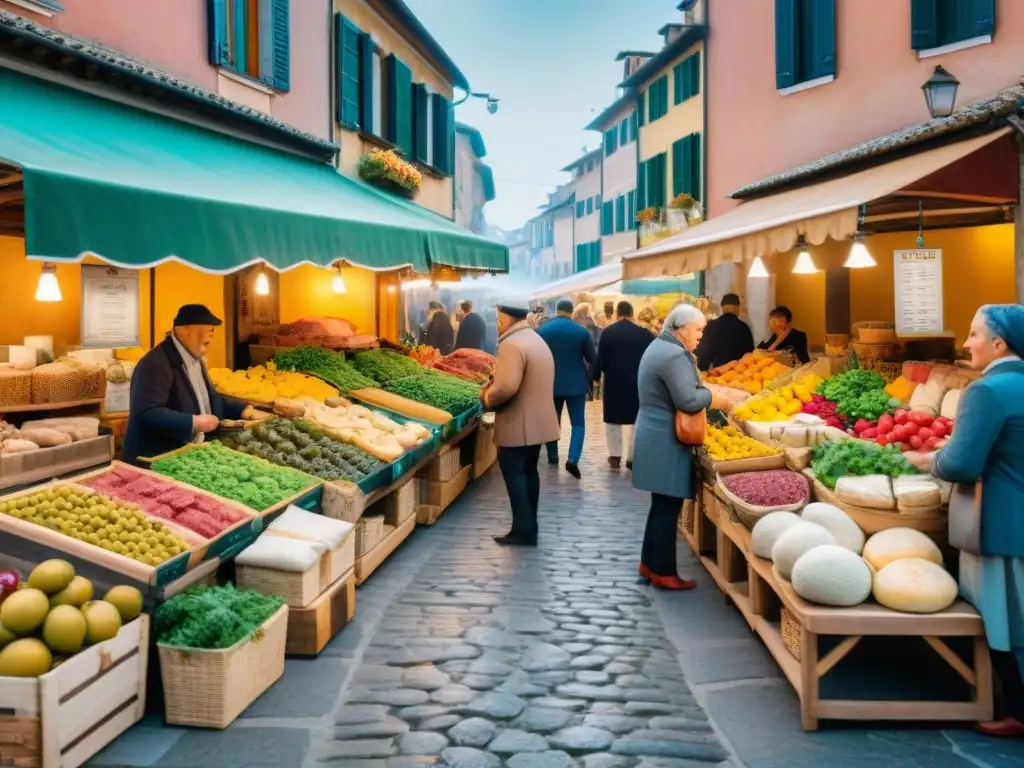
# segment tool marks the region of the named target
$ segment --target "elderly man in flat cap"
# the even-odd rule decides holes
[[[131,383],[129,416],[122,456],[124,461],[137,464],[140,457],[152,457],[203,440],[205,435],[217,429],[222,419],[238,419],[251,412],[251,408],[241,401],[219,395],[210,381],[203,359],[213,338],[215,328],[223,323],[205,305],[183,305],[175,317],[172,330],[164,341],[151,350],[141,359],[134,372]]]
[[[496,542],[504,546],[536,546],[538,534],[538,512],[540,485],[538,466],[541,446],[559,437],[560,427],[555,410],[553,397],[555,369],[553,356],[548,346],[527,321],[529,311],[524,307],[506,304],[497,306],[499,340],[496,369],[492,381],[481,392],[481,401],[485,408],[495,410],[495,437],[499,452],[499,463],[509,496],[512,513],[512,527],[507,535],[494,537]]]

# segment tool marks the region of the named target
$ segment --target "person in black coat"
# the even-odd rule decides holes
[[[603,330],[599,342],[597,356],[590,372],[595,382],[604,374],[603,411],[610,467],[618,470],[624,454],[627,468],[632,468],[633,446],[633,429],[639,408],[638,373],[641,357],[655,338],[651,332],[633,321],[633,307],[629,302],[620,301],[616,309],[617,320]]]
[[[740,300],[736,294],[730,293],[723,296],[721,303],[723,314],[706,325],[703,336],[695,352],[700,370],[704,371],[721,366],[739,359],[754,350],[754,343],[752,333],[749,327],[739,316]]]
[[[453,351],[455,335],[451,320],[445,310],[443,305],[436,301],[431,301],[429,305],[429,321],[425,336],[424,344],[437,348],[444,357]]]
[[[484,349],[487,328],[484,319],[477,313],[473,311],[473,302],[466,300],[459,305],[463,315],[458,328],[455,341],[455,349],[466,348],[480,350]]]
[[[124,440],[122,458],[126,463],[139,464],[139,457],[153,457],[182,447],[192,442],[201,442],[205,435],[217,429],[222,419],[241,419],[253,410],[242,401],[219,396],[209,378],[203,358],[213,338],[214,330],[222,322],[203,305],[185,305],[179,309],[171,332],[165,340],[144,355],[136,367],[131,380],[129,417]]]
[[[769,326],[773,332],[769,338],[758,345],[758,349],[789,352],[802,364],[810,363],[807,334],[792,327],[792,312],[788,307],[780,305],[774,308],[769,314]]]

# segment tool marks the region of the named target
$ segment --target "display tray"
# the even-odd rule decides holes
[[[841,500],[836,493],[828,488],[814,477],[812,470],[808,469],[803,472],[812,484],[815,497],[819,501],[831,504],[846,512],[863,530],[868,535],[890,528],[903,527],[912,528],[927,534],[939,541],[945,541],[948,531],[948,515],[940,508],[923,508],[910,512],[901,511],[895,508],[887,510],[857,506]]]
[[[981,616],[962,599],[943,612],[932,614],[903,614],[870,601],[847,609],[814,605],[797,596],[789,583],[778,578],[771,562],[752,555],[749,531],[723,513],[713,501],[697,511],[696,536],[684,536],[714,580],[762,640],[799,696],[803,729],[816,730],[820,720],[877,720],[986,721],[993,716],[992,670]],[[866,638],[919,638],[936,653],[940,664],[968,691],[967,696],[947,700],[892,698],[888,685],[881,700],[822,697],[822,680]],[[947,638],[966,638],[971,650],[966,658],[952,648]],[[782,608],[789,614],[788,636],[783,635]],[[798,644],[800,659],[796,658],[789,647]],[[867,676],[867,669],[857,672],[858,679]]]
[[[398,547],[413,531],[416,526],[416,517],[410,517],[388,534],[382,542],[361,557],[357,558],[355,567],[356,583],[360,585],[366,581],[369,577]]]
[[[114,457],[114,437],[110,434],[104,434],[93,438],[70,443],[66,445],[46,448],[20,453],[0,455],[0,491],[10,488],[49,479],[102,464],[109,463]]]
[[[77,768],[141,719],[145,710],[147,671],[149,655],[149,616],[143,615],[122,627],[114,638],[82,650],[48,673],[37,678],[0,677],[0,765],[21,768]]]
[[[705,469],[717,475],[732,474],[743,472],[782,469],[786,468],[786,458],[784,452],[770,456],[730,460],[713,460],[704,448],[700,447],[698,451],[698,460]],[[769,446],[781,450],[781,447],[773,442]]]

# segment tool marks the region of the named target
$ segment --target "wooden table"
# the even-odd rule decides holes
[[[692,532],[684,529],[680,532],[727,597],[732,601],[775,659],[800,698],[802,727],[808,731],[817,729],[819,719],[862,720],[986,721],[993,717],[993,691],[991,663],[982,620],[976,610],[963,600],[937,614],[911,614],[894,611],[871,601],[848,609],[812,605],[798,596],[790,584],[778,576],[771,562],[757,557],[752,553],[749,530],[732,519],[707,485],[693,516]],[[820,680],[847,656],[865,636],[920,637],[967,683],[973,693],[969,701],[878,701],[820,698]],[[784,646],[780,625],[780,615],[782,607],[800,624],[800,660]],[[951,637],[972,637],[973,652],[971,662],[963,659],[943,640]],[[818,653],[820,636],[838,636],[844,639],[825,655]]]

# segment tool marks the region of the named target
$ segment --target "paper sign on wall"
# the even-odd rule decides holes
[[[942,249],[911,249],[894,251],[895,311],[896,331],[898,335],[941,335],[944,330],[942,266]]]
[[[139,270],[122,269],[101,265],[82,265],[82,347],[87,348],[140,347],[139,298]]]

